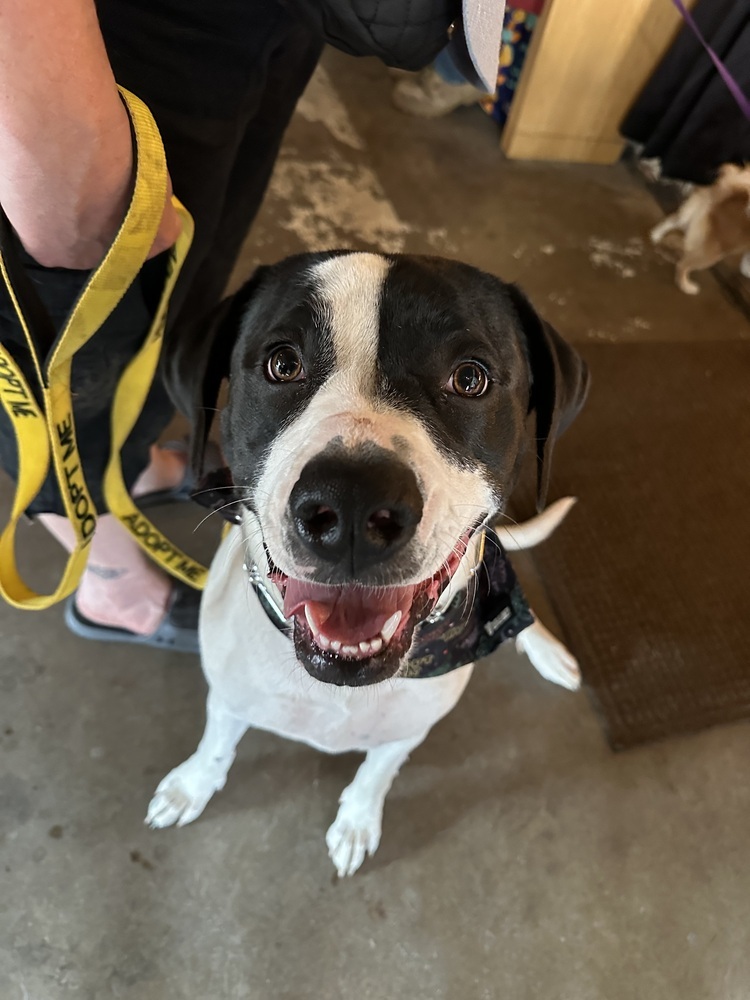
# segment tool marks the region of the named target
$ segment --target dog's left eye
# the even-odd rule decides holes
[[[266,363],[266,376],[269,381],[280,382],[291,382],[298,381],[304,378],[305,374],[302,360],[297,350],[292,345],[283,345],[272,352]]]
[[[488,390],[490,383],[490,377],[485,367],[477,361],[463,361],[455,368],[446,384],[448,391],[460,396],[474,398],[481,396]]]

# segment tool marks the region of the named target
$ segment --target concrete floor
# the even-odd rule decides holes
[[[336,881],[323,837],[356,761],[330,758],[265,734],[247,735],[225,790],[193,827],[154,833],[141,824],[151,791],[162,775],[194,749],[203,720],[204,686],[196,661],[189,657],[89,644],[69,636],[57,611],[31,616],[0,606],[0,997],[4,1000],[225,1000],[395,1000],[745,1000],[750,994],[750,726],[737,725],[615,756],[609,751],[585,695],[572,695],[544,682],[509,649],[479,669],[460,705],[413,755],[387,801],[382,847],[353,880]],[[289,133],[269,199],[239,270],[302,248],[330,245],[399,248],[457,255],[519,282],[571,340],[687,340],[749,336],[747,323],[722,300],[710,274],[700,278],[704,292],[692,301],[673,288],[671,264],[643,240],[659,212],[625,170],[503,163],[493,125],[477,110],[462,111],[444,122],[414,122],[388,110],[388,77],[379,65],[329,55]],[[58,561],[51,542],[33,528],[23,539],[24,557],[39,583],[51,582]]]

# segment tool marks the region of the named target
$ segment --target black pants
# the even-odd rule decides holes
[[[195,237],[171,301],[165,351],[178,350],[183,339],[199,337],[206,317],[219,301],[244,239],[260,205],[289,119],[318,59],[322,42],[272,0],[97,0],[101,26],[116,80],[147,103],[162,133],[174,191],[195,218]],[[108,321],[74,360],[72,382],[79,447],[92,496],[100,512],[106,509],[100,483],[109,453],[109,409],[120,374],[143,341],[161,289],[164,255],[147,263],[140,276]],[[160,376],[122,453],[123,472],[129,488],[147,464],[149,448],[173,416],[174,408]],[[54,322],[60,327],[87,277],[87,272],[43,268],[29,259],[26,264]],[[9,347],[33,385],[33,373],[20,330],[4,287],[0,287],[0,339]],[[4,411],[0,411],[0,463],[14,477],[18,466],[13,435]],[[63,512],[55,481],[50,477],[29,512]]]

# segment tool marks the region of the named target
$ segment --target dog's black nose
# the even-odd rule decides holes
[[[355,575],[398,552],[413,536],[422,515],[422,497],[414,474],[411,469],[387,453],[354,457],[318,455],[305,466],[290,496],[290,513],[297,535],[308,550],[327,562],[336,564]]]

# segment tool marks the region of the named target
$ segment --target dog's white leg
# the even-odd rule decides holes
[[[166,776],[158,786],[149,806],[146,821],[152,828],[161,828],[173,825],[183,826],[195,820],[202,812],[214,793],[224,787],[228,771],[234,759],[236,747],[247,728],[247,724],[230,713],[209,694],[207,705],[207,721],[203,736],[195,753]]]
[[[519,633],[516,639],[517,650],[526,654],[534,667],[545,679],[571,690],[576,690],[580,687],[581,677],[577,661],[564,644],[557,639],[541,622],[537,621]]]
[[[650,239],[653,244],[657,244],[669,233],[677,229],[681,229],[683,224],[681,219],[679,213],[674,213],[664,219],[650,230]]]
[[[354,874],[368,854],[373,856],[380,842],[384,801],[393,781],[412,750],[422,743],[427,734],[423,733],[419,737],[385,744],[369,751],[351,784],[345,788],[339,799],[340,805],[336,819],[327,832],[326,841],[330,857],[340,878]]]
[[[696,195],[690,196],[684,201],[677,211],[665,218],[650,231],[650,238],[652,243],[657,244],[670,232],[677,230],[685,232],[692,221],[705,203],[702,191],[701,192]]]
[[[743,255],[740,262],[739,269],[742,275],[746,277],[750,278],[750,252]]]

